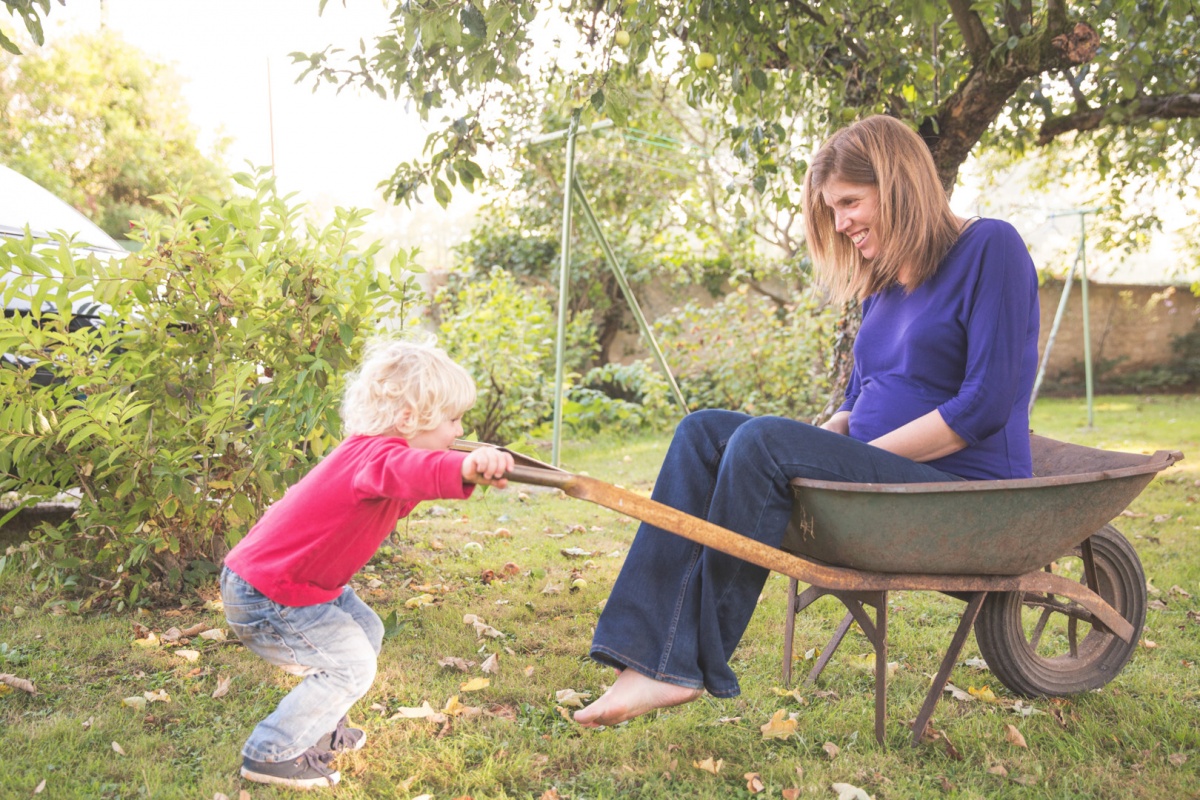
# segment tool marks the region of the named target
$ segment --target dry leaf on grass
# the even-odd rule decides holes
[[[760,727],[764,739],[786,739],[795,734],[799,722],[793,718],[786,718],[786,710],[780,709],[774,713],[771,719]]]
[[[536,669],[531,665],[527,665],[524,670],[525,677],[532,677]]]
[[[135,696],[122,699],[122,704],[142,712],[146,707],[147,703],[146,697]]]
[[[763,792],[765,787],[759,774],[755,772],[748,772],[743,775],[747,782],[746,787],[750,794],[757,794]]]
[[[997,764],[988,768],[986,772],[1002,777],[1007,777],[1008,771],[1002,764]]]
[[[573,722],[573,719],[569,711],[563,706],[557,705],[555,708],[556,712],[560,714],[566,722]]]
[[[161,689],[156,691],[147,691],[143,693],[143,696],[147,702],[161,702],[168,703],[172,700],[166,690]]]
[[[199,659],[200,655],[198,651],[187,649],[173,650],[173,654],[181,658],[190,663],[194,663]]]
[[[539,799],[540,800],[560,800],[560,795],[555,787],[551,787],[543,792]]]
[[[466,682],[460,684],[460,691],[465,692],[470,692],[479,691],[490,686],[490,679],[486,678],[474,678]]]
[[[216,689],[213,691],[212,696],[214,699],[218,699],[224,696],[229,692],[232,680],[232,676],[218,676]]]
[[[1147,639],[1142,639],[1139,643],[1143,648],[1148,649],[1156,649],[1159,645],[1155,642],[1151,640]]]
[[[481,665],[481,671],[488,674],[499,674],[498,654],[491,654]]]
[[[562,585],[558,585],[548,582],[542,590],[541,594],[556,594],[562,592]]]
[[[0,685],[11,687],[28,693],[32,695],[38,695],[35,685],[26,679],[20,678],[13,674],[0,674]]]
[[[782,794],[783,800],[796,800],[800,797],[801,789],[794,787],[790,787],[782,790]]]
[[[1191,594],[1178,585],[1172,585],[1168,592],[1169,595],[1177,595],[1186,598],[1191,598]]]
[[[438,660],[438,665],[447,668],[456,669],[462,672],[468,672],[474,666],[476,662],[456,657],[447,657]]]
[[[227,641],[227,636],[224,629],[217,628],[202,631],[198,634],[200,638],[211,641],[222,642]]]
[[[1168,756],[1168,762],[1177,767],[1182,766],[1187,762],[1188,756],[1183,753],[1175,753]]]
[[[840,748],[831,742],[827,742],[822,745],[822,749],[830,760],[836,759],[840,752]]]
[[[709,757],[699,761],[693,761],[693,767],[717,775],[723,766],[723,759],[714,760],[713,758]]]
[[[578,692],[569,688],[556,691],[555,698],[558,703],[564,706],[570,706],[580,708],[584,707],[584,701],[591,697],[591,692]]]
[[[425,593],[408,599],[405,603],[405,608],[412,609],[416,609],[435,603],[435,596]]]
[[[1018,747],[1027,748],[1027,744],[1024,737],[1016,727],[1010,723],[1005,726],[1005,736],[1007,741],[1011,744]]]
[[[156,648],[161,646],[161,641],[153,632],[149,632],[147,636],[134,639],[132,643],[135,646],[146,648]]]
[[[790,697],[792,698],[802,705],[807,704],[807,700],[802,696],[800,686],[789,690],[775,686],[773,689],[774,694],[781,697]]]
[[[47,782],[46,779],[42,779],[36,787],[35,786],[34,794],[40,794],[44,791]]]
[[[963,690],[950,683],[946,683],[943,689],[943,692],[949,692],[955,700],[967,702],[972,702],[976,699],[971,694]]]
[[[577,547],[571,547],[560,550],[561,554],[567,557],[572,558],[589,557],[595,554],[590,551]]]
[[[859,787],[846,783],[833,783],[830,788],[838,794],[838,800],[874,800],[864,790]]]
[[[856,656],[847,659],[847,665],[858,671],[868,673],[874,675],[876,668],[876,657],[874,653],[869,653]],[[893,677],[898,667],[898,662],[887,662],[886,667],[886,677],[889,679]]]
[[[122,747],[115,741],[111,741],[111,748],[117,755],[125,756],[126,754]]]
[[[969,686],[968,691],[970,695],[984,702],[998,705],[1000,701],[990,689],[987,685],[977,689],[975,686]]]

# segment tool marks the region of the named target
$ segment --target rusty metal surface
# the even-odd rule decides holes
[[[1017,575],[1034,570],[1065,554],[1120,513],[1159,472],[1182,458],[1177,451],[1160,451],[1148,456],[1082,447],[1033,436],[1035,477],[1029,479],[915,484],[857,484],[797,479],[792,482],[797,502],[783,548],[807,558],[869,572],[993,575]]]

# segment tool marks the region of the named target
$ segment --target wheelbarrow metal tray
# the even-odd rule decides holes
[[[1176,451],[1159,451],[1149,456],[1102,450],[1031,436],[1035,477],[1026,479],[905,484],[859,484],[803,479],[791,481],[796,498],[792,521],[783,543],[784,550],[829,564],[871,572],[986,575],[1019,575],[1042,567],[1066,553],[1113,519],[1143,490],[1156,473],[1183,457]]]

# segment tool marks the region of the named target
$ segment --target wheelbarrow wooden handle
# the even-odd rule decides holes
[[[543,467],[518,466],[504,475],[515,482],[560,489],[568,496],[594,503],[759,566],[826,589],[841,591],[925,590],[947,592],[1009,591],[1043,592],[1067,597],[1081,605],[1118,637],[1127,642],[1132,639],[1134,628],[1097,594],[1082,584],[1048,572],[1037,571],[1015,576],[951,575],[912,573],[878,573],[833,566],[793,555],[629,491],[590,477],[569,473],[547,465]]]

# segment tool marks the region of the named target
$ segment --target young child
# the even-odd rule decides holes
[[[476,388],[466,371],[435,346],[388,339],[371,347],[361,368],[349,377],[341,408],[346,439],[268,509],[243,540],[227,554],[221,576],[221,590],[227,622],[244,645],[271,663],[304,678],[256,728],[243,747],[241,774],[247,780],[304,789],[335,785],[341,777],[331,763],[338,750],[359,750],[366,742],[365,731],[346,727],[346,713],[372,686],[384,631],[383,621],[347,585],[406,514],[424,499],[467,499],[477,483],[505,488],[504,473],[513,467],[512,455],[495,448],[480,448],[465,454],[448,449],[462,433],[461,416],[475,402]]]

